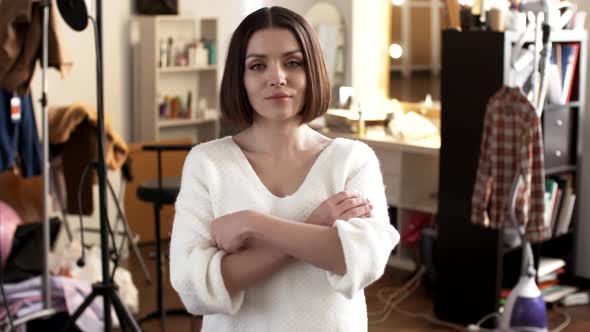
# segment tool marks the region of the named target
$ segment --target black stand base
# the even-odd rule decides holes
[[[125,330],[125,326],[136,332],[140,332],[141,330],[139,326],[120,299],[116,291],[116,287],[114,284],[96,283],[93,286],[93,290],[80,306],[76,310],[62,331],[66,332],[71,331],[74,326],[76,321],[87,307],[92,303],[96,296],[103,296],[103,297],[109,293],[122,329]],[[111,313],[103,313],[106,315]]]

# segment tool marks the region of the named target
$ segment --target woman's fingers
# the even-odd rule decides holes
[[[356,198],[361,196],[362,195],[358,192],[350,192],[344,191],[336,194],[332,196],[327,200],[331,205],[336,206],[343,202],[344,201],[352,198]]]
[[[360,207],[364,205],[370,204],[369,200],[365,198],[361,197],[356,197],[354,198],[350,198],[341,202],[336,208],[338,212],[339,216],[345,213],[349,210],[355,208]]]
[[[370,217],[370,213],[372,210],[372,205],[368,203],[357,207],[352,208],[343,213],[339,219],[346,220],[353,218],[364,217],[365,215],[369,215]]]

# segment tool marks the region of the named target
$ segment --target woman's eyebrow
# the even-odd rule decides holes
[[[269,57],[265,54],[253,53],[251,53],[246,56],[246,59],[253,58],[266,58]],[[292,55],[298,53],[302,53],[302,51],[297,49],[297,50],[288,51],[283,53],[283,57]]]

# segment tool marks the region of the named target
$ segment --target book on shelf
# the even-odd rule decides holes
[[[579,43],[554,43],[552,48],[548,70],[547,99],[550,104],[566,104],[571,101],[572,91],[574,87],[575,75],[578,66],[579,50]]]
[[[557,278],[555,279],[549,280],[541,282],[538,282],[538,287],[541,291],[543,290],[559,284],[559,280]]]
[[[545,303],[555,303],[559,301],[568,295],[572,294],[578,291],[578,288],[573,286],[559,285],[555,285],[540,291]]]
[[[565,43],[561,45],[562,69],[562,105],[570,102],[573,86],[575,73],[577,65],[579,54],[579,43]]]
[[[555,236],[555,228],[557,217],[560,207],[561,201],[563,194],[563,189],[558,186],[558,188],[553,201],[553,205],[551,208],[551,214],[550,225],[552,232],[553,236]]]
[[[552,216],[557,197],[558,187],[558,183],[554,179],[548,178],[545,181],[544,210],[544,218],[545,226],[550,227],[551,225]]]
[[[546,274],[543,276],[538,276],[537,281],[538,283],[542,283],[546,282],[559,280],[559,275],[565,273],[565,269],[563,268],[561,268],[553,272]]]
[[[567,193],[565,200],[564,198],[564,203],[562,208],[560,212],[560,216],[557,225],[556,236],[560,235],[565,234],[569,231],[571,223],[573,216],[574,207],[576,199],[576,195],[571,191]]]
[[[545,276],[555,272],[564,267],[566,263],[563,259],[555,258],[544,257],[540,257],[539,261],[539,265],[537,273],[539,279]]]

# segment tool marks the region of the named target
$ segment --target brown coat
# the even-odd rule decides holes
[[[65,107],[51,107],[48,114],[49,128],[49,144],[54,145],[59,145],[63,148],[61,154],[66,188],[67,212],[75,214],[79,213],[77,192],[82,173],[89,161],[98,160],[96,131],[97,121],[97,111],[85,104],[73,104]],[[125,163],[128,153],[128,148],[126,143],[112,128],[109,117],[105,117],[106,148],[106,163],[108,168],[114,170],[118,169]],[[92,185],[95,177],[90,174],[97,174],[93,171],[89,173],[85,179],[82,190],[82,214],[89,215],[93,210]]]
[[[31,0],[1,0],[0,5],[0,88],[12,92],[16,91],[20,95],[28,94],[30,82],[34,73],[36,60],[42,57],[42,25],[43,15],[41,6]],[[49,18],[48,45],[48,65],[57,68],[64,73],[66,66],[56,23],[56,16],[55,1],[52,2]]]

